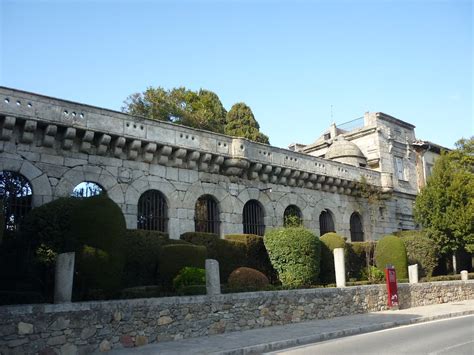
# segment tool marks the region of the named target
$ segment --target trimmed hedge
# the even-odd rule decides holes
[[[246,267],[240,267],[233,271],[230,275],[228,279],[228,285],[229,289],[235,289],[240,290],[244,289],[253,290],[260,290],[265,288],[269,285],[269,281],[267,277],[261,272],[255,269],[250,268]]]
[[[314,233],[309,230],[302,227],[292,227],[290,228],[279,228],[268,231],[265,235],[264,242],[273,266],[278,273],[281,283],[285,286],[292,286],[296,287],[310,285],[316,282],[319,275],[320,256],[321,250],[319,238],[316,237]]]
[[[376,266],[383,272],[387,264],[390,264],[394,266],[396,271],[397,279],[404,279],[408,278],[408,263],[406,249],[402,239],[394,235],[387,235],[378,241],[375,250],[375,254]]]
[[[171,243],[168,234],[155,231],[139,230],[127,230],[125,234],[124,252],[125,264],[123,278],[123,286],[128,287],[150,285],[154,285],[158,283],[157,276],[158,266],[160,250],[162,246]]]
[[[270,261],[264,242],[264,238],[261,236],[250,234],[230,234],[224,236],[225,240],[243,243],[245,246],[245,260],[244,265],[246,267],[255,269],[265,274],[270,281],[277,281],[277,274]]]
[[[77,275],[80,280],[76,284],[81,287],[80,294],[85,295],[92,289],[102,289],[107,297],[120,288],[124,264],[123,249],[125,237],[126,223],[120,207],[105,195],[101,195],[80,199],[71,218],[71,235],[73,240],[80,241],[81,247],[78,260]]]
[[[205,269],[198,268],[192,267],[184,267],[173,280],[173,286],[176,291],[180,294],[183,289],[187,289],[191,286],[206,286],[206,273]]]
[[[346,244],[347,257],[347,261],[346,265],[348,274],[350,279],[364,280],[367,276],[367,267],[375,265],[374,256],[376,242],[366,241],[368,242],[352,242]]]
[[[160,249],[159,262],[159,268],[158,272],[160,280],[164,283],[165,286],[171,286],[172,281],[180,271],[185,267],[205,268],[205,261],[207,254],[206,248],[203,246],[188,244],[172,244],[170,245],[165,245]]]
[[[228,277],[233,270],[241,266],[246,266],[246,246],[244,243],[230,240],[223,240],[216,234],[196,232],[188,232],[181,235],[179,239],[198,245],[206,247],[207,251],[207,258],[214,259],[219,262],[220,275],[221,283],[225,283],[227,281]]]
[[[419,277],[431,277],[435,268],[438,264],[439,254],[439,249],[435,243],[422,231],[412,230],[414,231],[403,231],[395,233],[395,235],[401,238],[405,246],[409,265],[418,264]]]
[[[320,275],[320,279],[323,284],[335,283],[335,272],[333,250],[336,248],[345,248],[346,243],[343,237],[336,233],[331,232],[325,234],[320,238],[321,244],[321,256]]]

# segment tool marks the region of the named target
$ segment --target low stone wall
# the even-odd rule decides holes
[[[271,326],[387,309],[387,298],[385,284],[344,288],[328,288],[267,292],[258,292],[220,295],[211,297],[205,296],[179,297],[75,303],[55,305],[49,304],[0,307],[0,354],[24,354],[29,353],[52,354],[85,354],[97,351],[106,351],[112,348],[140,346],[149,343]],[[400,308],[474,299],[474,281],[453,281],[431,283],[399,285]]]

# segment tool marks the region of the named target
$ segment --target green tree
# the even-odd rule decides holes
[[[456,149],[449,152],[443,152],[434,165],[433,172],[427,182],[426,186],[416,198],[414,212],[415,218],[426,230],[429,236],[439,247],[442,254],[454,254],[459,250],[464,249],[469,252],[474,252],[474,136],[469,139],[462,139],[456,143]]]
[[[226,118],[227,122],[225,128],[225,133],[232,136],[241,137],[246,138],[250,140],[262,143],[269,144],[269,140],[268,137],[259,131],[260,127],[254,116],[252,111],[249,106],[244,103],[235,103],[232,107],[228,113]]]

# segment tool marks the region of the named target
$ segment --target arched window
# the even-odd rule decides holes
[[[160,191],[154,190],[148,190],[141,195],[138,202],[137,225],[137,229],[152,230],[158,231],[166,233],[167,232],[168,216],[168,208],[165,196]]]
[[[264,218],[264,213],[263,209],[261,205],[258,201],[254,200],[249,200],[245,205],[243,211],[243,228],[244,234],[253,234],[263,236],[265,231]]]
[[[285,209],[283,219],[284,217],[284,225],[285,227],[294,226],[300,226],[302,223],[302,214],[300,209],[295,205],[290,205]]]
[[[0,201],[2,202],[4,217],[4,231],[13,231],[17,230],[19,224],[22,219],[32,208],[32,188],[30,183],[23,175],[10,171],[0,171]]]
[[[85,181],[80,183],[74,188],[72,193],[71,196],[76,197],[85,198],[99,195],[103,193],[104,189],[98,184],[94,182],[89,181]]]
[[[327,233],[330,232],[335,232],[334,223],[333,219],[332,214],[328,209],[322,211],[319,217],[320,231],[320,236],[322,236]]]
[[[218,234],[220,221],[219,220],[219,211],[218,206],[216,200],[212,196],[208,195],[204,195],[199,198],[196,203],[195,208],[195,231],[198,232],[213,233]]]
[[[362,222],[360,214],[356,212],[355,212],[351,215],[350,220],[350,225],[351,241],[363,241],[364,239],[364,235]]]

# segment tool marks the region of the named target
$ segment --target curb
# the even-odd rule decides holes
[[[305,336],[273,342],[258,344],[240,348],[215,352],[211,353],[213,355],[241,355],[260,354],[266,352],[285,349],[287,348],[310,344],[333,339],[377,331],[407,325],[427,322],[437,320],[463,316],[474,314],[474,310],[467,310],[469,311],[455,312],[433,316],[427,316],[399,321],[381,323],[372,325],[353,328],[349,328],[342,330]]]

